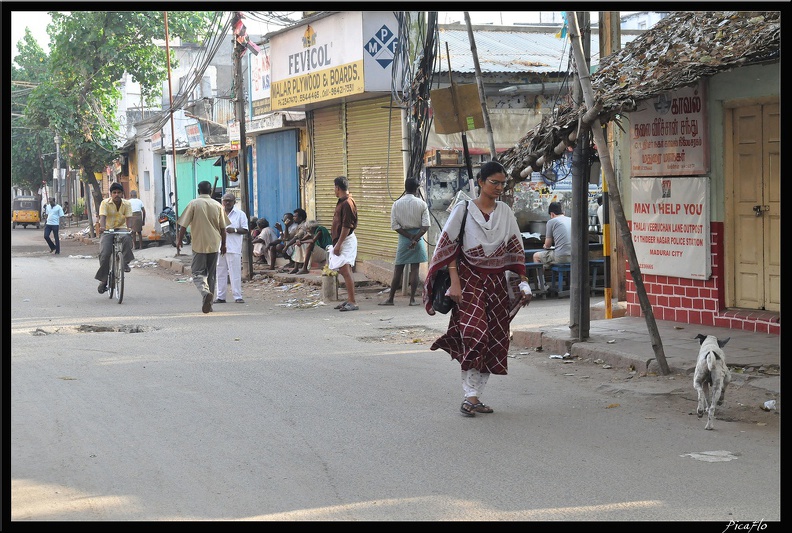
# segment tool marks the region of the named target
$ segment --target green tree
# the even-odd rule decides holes
[[[52,177],[53,162],[55,156],[54,133],[31,125],[25,113],[28,100],[35,87],[47,78],[49,58],[27,28],[24,36],[17,44],[18,54],[14,58],[11,68],[12,94],[11,102],[11,185],[29,190],[36,194],[43,181],[49,181]]]
[[[26,115],[30,124],[61,135],[63,152],[67,154],[72,165],[82,170],[83,179],[91,184],[96,211],[103,197],[101,188],[94,175],[102,171],[117,155],[118,125],[116,115],[120,95],[119,82],[126,71],[141,85],[144,100],[150,104],[159,94],[163,81],[167,79],[167,60],[164,48],[155,41],[163,42],[165,35],[164,12],[96,11],[73,11],[68,13],[50,12],[52,23],[46,28],[51,40],[47,75],[32,92],[27,101]],[[168,12],[168,32],[171,39],[178,37],[185,41],[201,43],[210,32],[219,30],[220,15],[215,12],[183,12]],[[175,67],[175,60],[171,57],[171,65]]]

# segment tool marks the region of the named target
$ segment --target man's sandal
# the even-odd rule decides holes
[[[339,310],[348,302],[345,301],[341,303],[334,307],[334,309]]]
[[[474,404],[465,399],[460,407],[461,414],[467,417],[474,417],[476,413],[475,414]]]
[[[494,412],[492,408],[480,402],[477,403],[472,405],[472,410],[479,413],[492,413]]]

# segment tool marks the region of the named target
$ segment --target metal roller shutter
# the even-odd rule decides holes
[[[317,221],[321,224],[330,229],[337,199],[334,193],[334,179],[340,175],[346,175],[345,150],[346,145],[345,132],[344,110],[341,104],[311,111],[307,119],[313,131],[313,161],[314,167]]]
[[[397,108],[391,109],[390,97],[379,97],[347,104],[347,176],[350,182],[350,193],[357,203],[359,222],[356,232],[358,241],[358,259],[363,260],[376,259],[390,261],[394,260],[399,236],[391,229],[390,214],[392,203],[403,193],[404,175],[402,153],[402,136],[401,111]]]

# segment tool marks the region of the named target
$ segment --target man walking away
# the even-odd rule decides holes
[[[422,238],[429,228],[430,222],[428,204],[416,195],[419,183],[417,179],[410,177],[405,180],[405,193],[393,203],[391,214],[391,226],[399,235],[393,277],[388,298],[378,305],[393,305],[395,293],[401,281],[405,265],[410,265],[409,283],[410,287],[410,306],[418,305],[415,300],[415,296],[418,284],[420,263],[428,261],[426,245]]]
[[[138,198],[137,190],[132,190],[130,193],[130,198],[129,202],[132,208],[132,225],[131,229],[132,233],[132,238],[134,249],[143,249],[142,229],[146,218],[146,213],[143,201]]]
[[[226,303],[226,296],[229,278],[235,303],[244,303],[242,296],[241,267],[242,248],[244,236],[248,231],[248,224],[247,215],[241,210],[235,206],[236,198],[233,193],[227,192],[222,198],[223,210],[231,223],[225,228],[226,238],[226,253],[218,255],[217,274],[218,278],[217,293],[217,298],[214,303]]]
[[[337,307],[340,311],[351,311],[358,310],[355,299],[354,283],[351,270],[354,265],[357,252],[357,239],[353,232],[358,223],[356,204],[348,191],[348,179],[344,176],[339,176],[334,179],[334,192],[338,199],[333,218],[331,229],[332,245],[328,247],[328,267],[333,270],[337,270],[343,277],[347,293],[347,300]]]
[[[226,254],[226,229],[231,223],[222,206],[211,197],[212,185],[209,181],[201,181],[197,186],[198,197],[189,202],[178,220],[179,230],[176,247],[180,252],[187,227],[191,228],[191,243],[193,255],[191,265],[191,272],[194,284],[202,296],[202,310],[205,314],[211,312],[216,285],[218,248],[221,255]]]
[[[60,251],[59,233],[60,217],[65,215],[63,208],[57,204],[54,197],[50,197],[49,204],[45,206],[46,221],[44,234],[44,238],[50,248],[50,252],[59,255]],[[54,244],[50,237],[50,234],[54,234]]]

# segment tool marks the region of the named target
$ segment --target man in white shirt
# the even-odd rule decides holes
[[[143,248],[142,229],[145,223],[146,213],[144,206],[143,201],[138,198],[137,190],[131,190],[129,202],[132,208],[132,217],[131,236],[134,249],[139,249]]]
[[[230,223],[226,228],[226,254],[218,254],[217,273],[217,298],[214,303],[226,303],[226,297],[228,282],[230,278],[232,294],[236,303],[243,303],[241,281],[241,259],[244,236],[248,231],[248,219],[246,214],[235,206],[236,198],[234,194],[229,192],[222,196],[222,204]]]
[[[415,299],[419,278],[419,269],[420,263],[428,261],[428,257],[426,244],[422,238],[430,226],[430,217],[427,203],[417,196],[419,184],[417,178],[409,177],[405,180],[405,193],[392,204],[391,215],[391,228],[399,234],[396,259],[388,298],[378,305],[393,305],[395,293],[401,281],[405,265],[409,265],[410,306],[418,305]]]

